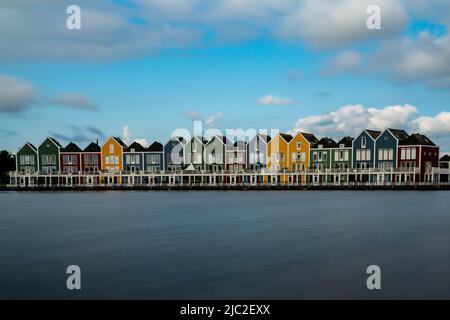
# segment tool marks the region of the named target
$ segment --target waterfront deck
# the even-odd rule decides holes
[[[314,170],[296,171],[274,171],[268,170],[231,172],[227,171],[186,171],[126,172],[113,173],[101,172],[82,172],[71,174],[57,172],[51,173],[38,173],[29,174],[17,172],[10,172],[10,183],[7,189],[14,190],[108,190],[114,189],[129,190],[203,190],[207,189],[228,190],[269,190],[331,189],[448,189],[449,185],[450,169],[432,168],[422,176],[419,168],[405,169],[393,168],[389,170],[375,169],[357,169],[335,170],[329,169],[321,171]]]

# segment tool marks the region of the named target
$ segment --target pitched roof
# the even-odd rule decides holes
[[[66,145],[67,146],[62,149],[61,148],[61,152],[81,152],[81,150],[75,143],[71,142],[70,143]]]
[[[415,133],[417,134],[413,134],[406,139],[400,141],[400,145],[418,145],[433,146],[437,146],[426,136],[421,134]]]
[[[49,139],[59,147],[62,148],[61,144],[54,138],[52,137],[48,137],[48,139]]]
[[[438,161],[446,162],[450,162],[450,156],[447,154],[446,154]]]
[[[224,144],[226,145],[228,141],[226,137],[224,136],[217,135],[213,137],[212,137],[209,142],[210,142],[216,138],[219,140],[221,140],[223,143]]]
[[[324,137],[320,139],[315,147],[317,148],[318,145],[322,145],[324,149],[325,148],[334,148],[338,147],[338,144],[332,138],[326,137]]]
[[[315,135],[313,134],[308,133],[300,132],[307,141],[314,144],[318,143],[319,141]]]
[[[32,143],[28,142],[24,143],[27,144],[33,149],[33,150],[37,152],[37,149]]]
[[[375,130],[365,129],[366,132],[374,139],[378,138],[378,137],[381,133],[381,131]]]
[[[389,131],[399,140],[404,140],[408,138],[409,136],[406,132],[406,131],[400,129],[396,129],[388,128]]]
[[[128,146],[118,137],[111,137],[118,142],[122,147],[126,148]]]
[[[149,146],[146,150],[150,152],[163,152],[163,145],[160,143],[156,141],[154,143]]]
[[[142,146],[139,142],[135,141],[123,150],[126,152],[132,152],[132,149],[134,149],[134,152],[141,152],[145,151],[145,147]]]
[[[101,152],[101,148],[97,143],[93,142],[92,142],[82,151],[85,152]]]
[[[258,134],[260,138],[264,140],[264,141],[268,143],[269,141],[270,143],[271,137],[268,135],[262,134]]]
[[[344,147],[352,147],[352,143],[354,139],[353,137],[348,136],[343,138],[338,142],[338,145],[344,145]]]
[[[199,140],[205,145],[207,142],[208,144],[208,140],[205,138],[201,136],[194,136]]]
[[[282,138],[283,136],[283,138],[286,142],[290,142],[293,138],[292,135],[284,133],[279,133]]]

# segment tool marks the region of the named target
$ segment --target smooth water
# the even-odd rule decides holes
[[[377,298],[450,298],[450,192],[360,191],[285,191],[233,192],[190,192],[49,192],[42,193],[22,192],[0,192],[0,298],[64,298],[235,299]],[[366,267],[373,264],[380,265],[382,272],[381,291],[369,291],[366,286]],[[70,291],[66,288],[66,267],[73,264],[80,266],[82,289]]]

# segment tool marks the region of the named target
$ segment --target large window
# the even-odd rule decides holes
[[[356,161],[370,161],[371,159],[371,154],[370,149],[357,149],[356,152]]]
[[[20,158],[20,164],[23,165],[34,165],[35,163],[35,157],[32,155],[21,155]]]
[[[77,165],[78,161],[78,156],[74,155],[64,155],[63,158],[63,164],[66,165]]]

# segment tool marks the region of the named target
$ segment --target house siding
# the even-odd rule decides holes
[[[367,168],[372,168],[374,165],[374,161],[375,141],[365,130],[353,141],[353,149],[352,153],[353,165],[352,165],[354,169],[361,168],[363,165]],[[359,160],[357,158],[358,154],[358,150],[362,151],[363,150],[369,150],[370,160],[364,159],[361,156]],[[366,143],[365,147],[362,146],[362,141],[365,137]]]
[[[51,139],[47,138],[38,148],[39,164],[39,170],[43,173],[51,172],[56,173],[60,171],[60,159],[59,152],[60,154],[60,149]]]
[[[37,151],[32,148],[29,144],[25,144],[16,154],[17,167],[17,171],[21,172],[22,173],[30,173],[30,174],[34,173],[39,170],[38,169],[38,156]]]

